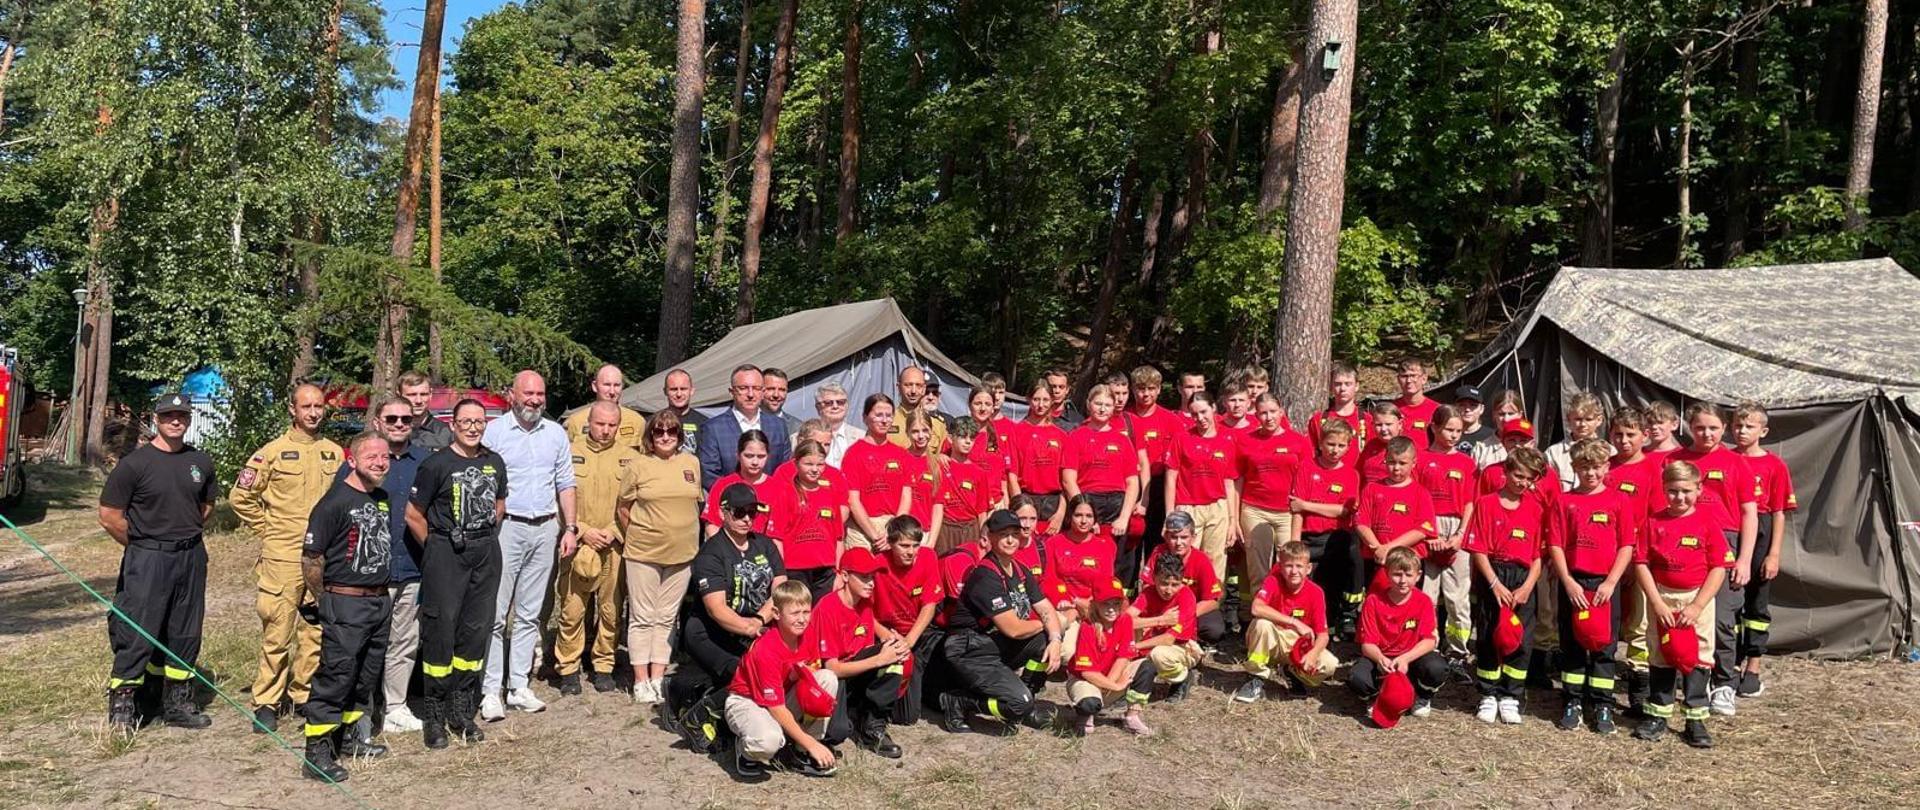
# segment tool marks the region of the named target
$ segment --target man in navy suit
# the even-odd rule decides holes
[[[734,471],[737,464],[738,443],[741,435],[748,429],[758,429],[767,435],[769,455],[767,470],[773,470],[791,458],[791,442],[783,423],[776,415],[763,413],[760,408],[763,392],[763,376],[759,367],[743,363],[732,372],[729,390],[733,401],[727,411],[706,421],[699,434],[697,453],[701,469],[704,488],[710,488],[722,477]]]

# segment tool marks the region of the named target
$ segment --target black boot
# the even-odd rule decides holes
[[[973,713],[973,702],[971,698],[949,693],[941,693],[938,698],[942,711],[941,728],[950,733],[965,733],[971,731],[968,716]]]
[[[361,757],[378,758],[388,753],[388,747],[374,742],[366,735],[366,727],[358,723],[347,724],[336,730],[336,748],[340,757],[345,758]]]
[[[158,674],[149,673],[145,680],[133,689],[136,724],[143,725],[161,719],[164,712],[164,698],[165,682]]]
[[[305,752],[305,761],[301,766],[301,772],[306,778],[331,782],[344,782],[350,777],[348,771],[337,762],[332,735],[307,736]]]
[[[1041,694],[1047,683],[1047,673],[1043,670],[1033,670],[1029,669],[1023,673],[1022,682],[1035,697]]]
[[[255,722],[252,728],[254,734],[264,734],[278,730],[279,714],[275,706],[256,706],[254,714]]]
[[[136,706],[138,686],[128,685],[111,689],[108,693],[108,724],[112,730],[124,733],[131,733],[138,728],[139,720]]]
[[[617,682],[611,673],[594,672],[589,681],[597,693],[617,693],[622,691]]]
[[[1195,671],[1189,670],[1187,677],[1180,681],[1169,685],[1165,701],[1169,703],[1175,703],[1185,700],[1190,694],[1193,682],[1197,679],[1198,675]]]
[[[476,689],[462,689],[453,693],[448,701],[446,723],[449,731],[468,743],[484,742],[485,736],[475,720],[478,703]]]
[[[169,681],[165,688],[163,721],[166,725],[179,728],[194,729],[206,728],[211,725],[211,719],[200,711],[193,699],[193,683],[189,681]]]
[[[875,754],[888,759],[900,759],[903,752],[899,745],[890,739],[887,717],[882,714],[863,719],[863,727],[859,737],[859,745]]]
[[[1655,742],[1661,739],[1668,731],[1668,722],[1666,718],[1656,717],[1649,717],[1635,729],[1632,735],[1635,739],[1651,742]]]
[[[1709,749],[1713,747],[1713,741],[1703,720],[1689,719],[1686,723],[1683,738],[1687,745],[1699,749]]]
[[[571,672],[560,676],[558,690],[561,695],[574,696],[581,695],[583,691],[579,672]]]
[[[449,743],[448,729],[445,724],[445,705],[440,697],[428,696],[422,700],[419,718],[422,724],[423,742],[428,749],[438,750],[446,748]]]
[[[1647,719],[1646,706],[1650,690],[1649,673],[1633,670],[1629,670],[1626,678],[1628,699],[1627,715],[1637,719]]]

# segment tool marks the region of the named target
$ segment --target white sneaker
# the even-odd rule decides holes
[[[652,704],[660,702],[660,697],[657,692],[656,682],[651,680],[642,680],[635,683],[632,688],[632,701],[637,704]]]
[[[1722,685],[1711,690],[1709,697],[1711,714],[1727,717],[1736,716],[1736,693],[1731,685]]]
[[[1493,724],[1497,722],[1498,700],[1492,696],[1482,697],[1476,717],[1479,721],[1488,724]]]
[[[1427,698],[1417,698],[1410,712],[1411,716],[1418,718],[1425,718],[1431,715],[1432,711],[1432,707],[1431,700]]]
[[[506,706],[528,713],[537,713],[545,710],[546,704],[538,698],[529,687],[524,686],[507,692]]]
[[[483,697],[480,707],[480,714],[482,719],[489,722],[497,722],[505,719],[505,708],[498,694],[490,693]]]
[[[1523,723],[1523,718],[1521,714],[1519,700],[1512,698],[1498,700],[1498,720],[1504,724],[1517,725]]]
[[[422,722],[404,705],[387,713],[383,719],[382,728],[383,733],[393,733],[414,732],[422,730]]]

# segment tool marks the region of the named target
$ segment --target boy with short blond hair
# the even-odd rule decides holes
[[[809,588],[801,580],[784,580],[772,588],[773,631],[761,634],[741,659],[730,686],[725,706],[726,723],[736,736],[736,767],[742,778],[765,778],[767,764],[778,756],[785,767],[810,776],[828,776],[834,772],[838,756],[824,739],[832,713],[813,717],[800,708],[801,678],[811,678],[819,689],[830,695],[838,693],[839,679],[822,664],[815,648],[803,642],[812,619],[813,601]]]
[[[1363,488],[1382,480],[1386,475],[1386,460],[1384,456],[1389,442],[1402,436],[1404,424],[1402,410],[1392,402],[1377,402],[1369,409],[1375,428],[1375,436],[1362,446],[1356,466]],[[1420,445],[1409,440],[1417,451]]]
[[[1291,541],[1302,543],[1310,556],[1312,579],[1326,594],[1327,610],[1341,636],[1351,638],[1364,590],[1360,553],[1350,527],[1360,488],[1358,476],[1351,466],[1342,462],[1354,433],[1347,422],[1333,418],[1323,426],[1314,442],[1318,451],[1313,462],[1297,468],[1289,509],[1291,516]]]
[[[1299,542],[1286,542],[1276,552],[1276,564],[1257,589],[1250,604],[1253,616],[1247,631],[1247,657],[1243,667],[1253,676],[1232,696],[1235,702],[1250,703],[1263,698],[1266,681],[1289,680],[1297,692],[1318,685],[1338,667],[1338,660],[1326,650],[1330,639],[1324,593],[1309,577],[1312,566],[1307,547]],[[1311,639],[1311,649],[1297,657],[1292,654],[1302,639]],[[1276,670],[1275,659],[1287,662]]]
[[[1415,586],[1422,572],[1419,558],[1408,548],[1394,548],[1387,554],[1384,567],[1389,577],[1389,588],[1367,596],[1362,606],[1357,638],[1362,656],[1355,662],[1348,677],[1348,686],[1369,705],[1377,697],[1387,674],[1405,672],[1412,682],[1417,699],[1411,713],[1416,718],[1430,715],[1432,698],[1445,681],[1447,674],[1445,659],[1437,651],[1437,624],[1434,603]]]
[[[1476,718],[1486,723],[1520,724],[1520,702],[1528,675],[1530,652],[1527,636],[1536,611],[1535,589],[1541,574],[1540,558],[1546,521],[1547,503],[1529,492],[1546,466],[1543,454],[1529,446],[1513,446],[1506,460],[1503,487],[1476,500],[1464,545],[1471,554],[1475,574],[1473,599],[1475,676],[1482,698]],[[1502,621],[1520,624],[1519,640],[1512,651],[1500,651],[1497,637]]]
[[[1780,456],[1763,448],[1760,443],[1768,434],[1769,417],[1764,407],[1755,402],[1744,402],[1735,409],[1733,416],[1734,451],[1742,457],[1754,478],[1758,522],[1755,546],[1750,563],[1750,577],[1745,588],[1744,603],[1737,616],[1739,655],[1742,663],[1736,686],[1737,695],[1742,698],[1759,696],[1765,689],[1760,676],[1761,659],[1767,654],[1771,618],[1770,603],[1770,584],[1778,574],[1789,511],[1797,511],[1798,505],[1790,470]]]
[[[1613,720],[1614,660],[1619,639],[1621,583],[1631,564],[1639,516],[1626,496],[1605,484],[1613,448],[1596,439],[1584,439],[1573,446],[1570,455],[1576,482],[1575,488],[1558,500],[1548,518],[1547,551],[1552,577],[1560,583],[1557,616],[1561,646],[1561,674],[1566,700],[1558,726],[1564,730],[1578,729],[1582,722],[1583,705],[1592,711],[1593,731],[1608,735],[1617,730]],[[1577,626],[1581,621],[1605,626],[1605,638],[1582,639]]]

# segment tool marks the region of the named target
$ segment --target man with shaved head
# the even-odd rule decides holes
[[[319,663],[320,629],[299,619],[299,609],[317,598],[306,589],[301,570],[302,545],[310,512],[329,488],[344,458],[342,447],[319,434],[328,410],[323,390],[305,382],[295,387],[286,401],[292,424],[284,434],[255,451],[237,477],[229,498],[235,514],[260,542],[260,555],[255,568],[257,583],[256,610],[263,626],[258,669],[252,688],[258,734],[276,728],[280,713],[308,701],[311,679]]]
[[[619,422],[612,441],[616,444],[641,449],[645,441],[644,430],[645,419],[636,411],[620,406],[620,400],[626,384],[622,370],[615,365],[607,364],[597,369],[591,384],[593,399],[589,404],[576,408],[567,414],[563,423],[570,441],[579,441],[587,435],[591,404],[605,402],[616,405]]]
[[[581,695],[582,658],[591,647],[591,685],[601,694],[621,691],[613,677],[616,649],[624,626],[618,622],[623,600],[619,592],[623,565],[615,516],[623,476],[639,457],[641,452],[617,434],[626,414],[633,413],[605,399],[581,409],[587,413],[586,434],[571,441],[571,459],[574,471],[579,542],[571,558],[563,559],[556,585],[558,624],[554,647],[554,669],[559,676],[562,695]],[[589,641],[586,629],[591,608],[594,631]]]
[[[680,367],[668,372],[663,383],[663,394],[668,404],[663,410],[672,412],[680,418],[683,432],[680,453],[697,454],[699,432],[706,421],[705,417],[692,409],[691,404],[695,389],[690,373]]]
[[[531,690],[529,680],[540,631],[540,619],[550,585],[557,540],[559,557],[572,557],[579,536],[575,518],[576,481],[569,440],[563,427],[544,417],[546,390],[543,376],[529,369],[518,372],[507,395],[512,412],[491,422],[485,429],[482,445],[500,456],[507,469],[505,515],[499,531],[501,570],[487,655],[480,712],[487,721],[502,720],[507,706],[531,713],[542,711],[546,706]]]
[[[945,418],[937,411],[938,402],[928,396],[928,376],[924,370],[915,366],[907,366],[897,374],[897,386],[898,396],[897,411],[889,437],[889,442],[907,449],[911,443],[906,430],[906,413],[917,410],[926,410],[932,431],[932,438],[929,446],[932,453],[938,453],[946,443],[947,433]]]

